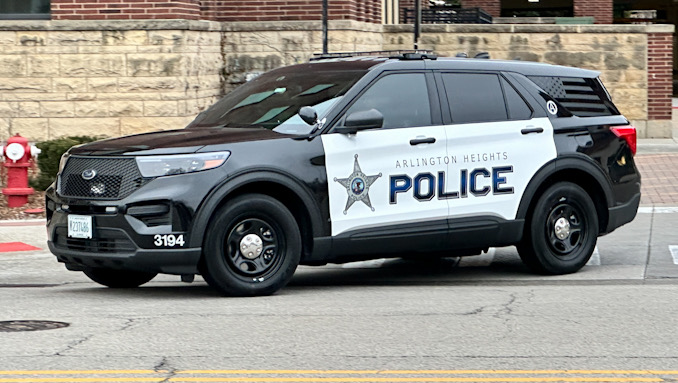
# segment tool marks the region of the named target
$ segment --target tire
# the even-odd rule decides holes
[[[518,251],[523,262],[534,271],[541,274],[554,275],[573,273],[579,270],[587,263],[595,248],[599,232],[598,227],[598,218],[595,206],[586,191],[577,185],[569,182],[559,182],[549,187],[540,197],[530,214],[526,222],[523,241],[518,245]]]
[[[223,294],[229,296],[260,296],[273,294],[287,284],[293,276],[301,257],[302,245],[300,230],[292,213],[279,201],[269,196],[258,194],[249,194],[235,198],[217,211],[207,231],[204,249],[203,275],[208,284]]]
[[[88,276],[92,281],[111,288],[133,288],[138,287],[152,280],[157,274],[155,273],[150,273],[126,270],[121,270],[101,268],[89,268],[84,271],[84,274]]]

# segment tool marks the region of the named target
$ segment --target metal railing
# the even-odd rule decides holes
[[[422,9],[422,23],[431,24],[492,24],[492,16],[480,8],[462,8],[440,7],[431,7],[426,9]],[[405,8],[403,11],[403,21],[405,24],[414,23],[416,16],[414,8]]]

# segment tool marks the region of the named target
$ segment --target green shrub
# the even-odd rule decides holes
[[[55,179],[58,172],[59,163],[61,157],[67,150],[73,146],[102,139],[104,137],[80,136],[71,136],[40,142],[35,145],[42,151],[37,160],[39,172],[38,176],[30,180],[30,186],[37,190],[45,190]]]

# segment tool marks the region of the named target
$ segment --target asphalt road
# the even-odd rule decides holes
[[[678,381],[678,237],[678,209],[669,207],[643,207],[634,222],[601,239],[591,263],[575,274],[555,277],[532,276],[522,265],[514,248],[495,249],[482,256],[425,263],[400,260],[380,260],[315,268],[301,267],[288,287],[271,297],[233,299],[218,296],[199,279],[193,284],[182,284],[177,277],[160,276],[140,289],[114,290],[100,287],[79,273],[67,271],[45,250],[0,254],[0,321],[31,320],[63,322],[68,327],[39,331],[0,332],[0,382],[297,382],[496,382],[532,382],[536,381],[581,382]],[[4,227],[0,231],[3,237],[45,248],[43,227]]]

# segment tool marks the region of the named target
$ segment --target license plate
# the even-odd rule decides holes
[[[91,216],[75,215],[68,215],[68,237],[74,238],[91,239],[92,237],[92,223],[93,221]]]

